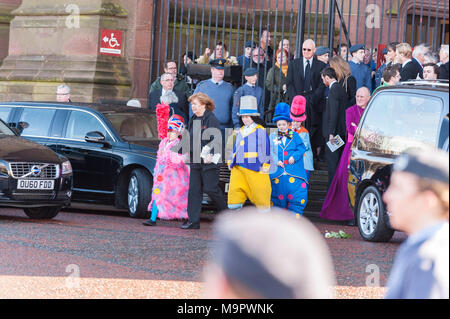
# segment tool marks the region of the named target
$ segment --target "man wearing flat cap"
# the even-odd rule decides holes
[[[256,97],[257,101],[258,111],[262,120],[264,117],[264,92],[262,88],[257,85],[258,79],[258,73],[257,69],[251,67],[244,71],[244,75],[246,82],[240,87],[236,90],[234,94],[233,101],[232,116],[233,126],[235,130],[240,128],[238,112],[239,112],[241,97],[249,95]]]
[[[230,83],[224,81],[224,67],[227,60],[221,58],[210,61],[209,63],[211,67],[211,79],[206,80],[199,82],[193,94],[201,92],[209,96],[215,102],[215,108],[213,112],[219,121],[221,126],[222,132],[224,134],[226,128],[231,128],[233,125],[231,114],[232,112],[234,88]],[[189,112],[190,118],[193,114],[191,106]]]
[[[409,150],[397,158],[394,164],[389,187],[383,196],[383,200],[386,204],[386,209],[389,213],[389,221],[394,229],[406,232],[410,237],[398,248],[387,284],[388,288],[386,299],[449,299],[449,157],[448,152],[435,149],[422,149],[420,150]]]
[[[320,46],[316,48],[315,55],[318,60],[326,64],[327,66],[329,63],[330,54],[330,50],[328,47],[322,46]]]
[[[350,52],[352,55],[352,60],[348,62],[351,70],[352,75],[356,80],[357,85],[356,90],[364,86],[368,88],[372,93],[372,81],[371,70],[368,65],[364,64],[365,46],[361,44],[357,44],[350,47]]]
[[[248,41],[245,43],[244,50],[244,55],[238,56],[237,60],[239,65],[243,67],[243,70],[246,70],[250,65],[252,61],[252,49],[256,47],[256,43],[253,41]]]

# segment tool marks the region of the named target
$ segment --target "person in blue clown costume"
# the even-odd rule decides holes
[[[289,124],[292,120],[290,116],[290,108],[288,104],[281,102],[276,105],[273,120],[277,125],[277,130],[269,135],[271,154],[275,168],[271,168],[270,175],[272,190],[271,200],[274,206],[287,209],[295,213],[297,218],[302,215],[307,203],[307,192],[308,182],[305,171],[303,158],[306,148],[300,135],[289,128]]]

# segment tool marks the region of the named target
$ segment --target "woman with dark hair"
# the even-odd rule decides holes
[[[356,100],[355,95],[356,97],[357,84],[356,80],[352,75],[350,67],[347,61],[345,61],[342,57],[338,56],[333,56],[329,61],[330,67],[334,69],[336,73],[337,77],[337,81],[343,86],[347,94],[348,98],[348,102],[347,107],[349,107],[355,104]]]
[[[213,161],[214,152],[220,154],[222,153],[221,146],[222,140],[220,123],[212,111],[215,109],[214,101],[205,94],[200,92],[192,95],[189,99],[192,108],[193,114],[189,121],[188,126],[190,145],[190,172],[188,202],[188,221],[183,224],[180,228],[187,229],[200,229],[200,223],[201,204],[203,199],[203,193],[206,193],[214,203],[218,211],[227,209],[225,198],[218,184],[219,180],[219,165]]]

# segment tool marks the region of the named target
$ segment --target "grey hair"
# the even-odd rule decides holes
[[[427,52],[424,56],[424,57],[429,59],[430,62],[428,63],[433,63],[435,64],[439,62],[439,57],[435,52],[431,51]]]
[[[416,46],[415,46],[413,51],[412,52],[412,56],[415,58],[417,58],[418,55],[422,55],[423,56],[428,52],[429,48],[424,44],[420,44]]]
[[[449,46],[448,44],[446,45],[441,45],[440,50],[441,50],[448,55],[449,55]]]
[[[174,92],[172,91],[168,91],[170,92],[164,92],[164,93],[160,98],[160,102],[165,104],[168,105],[172,104],[173,103],[178,103],[178,98]]]
[[[70,93],[70,87],[65,84],[62,84],[57,87],[57,91],[61,90],[65,90],[69,95]]]
[[[173,77],[173,74],[169,73],[166,73],[162,74],[160,79],[163,80],[169,76]]]

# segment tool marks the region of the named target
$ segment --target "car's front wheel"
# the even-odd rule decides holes
[[[359,201],[357,213],[357,221],[360,234],[365,240],[375,242],[386,242],[390,240],[394,234],[394,230],[390,228],[387,221],[388,217],[385,212],[385,208],[379,192],[375,186],[369,186],[362,193]]]
[[[130,216],[134,218],[149,218],[148,205],[151,199],[152,183],[152,178],[148,171],[142,168],[138,168],[133,170],[130,175],[128,185],[127,197],[128,211]]]
[[[55,217],[58,214],[62,207],[38,207],[36,208],[24,208],[24,211],[27,216],[32,219],[51,219]]]

